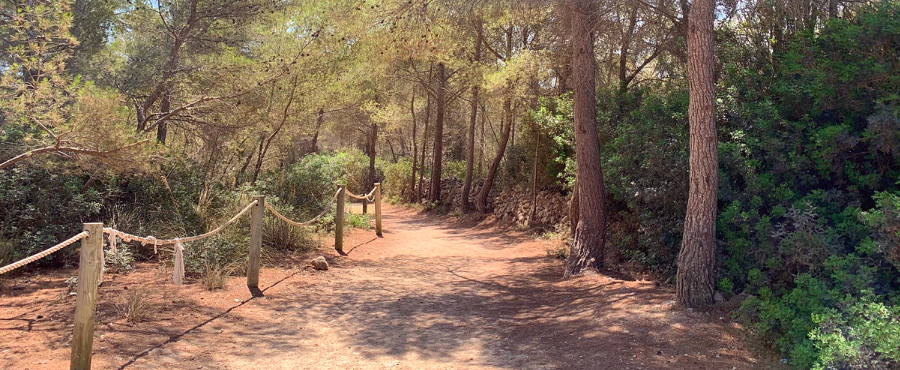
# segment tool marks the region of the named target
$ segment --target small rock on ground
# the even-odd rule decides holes
[[[314,269],[319,270],[328,270],[329,266],[326,260],[322,255],[311,260],[311,264]]]

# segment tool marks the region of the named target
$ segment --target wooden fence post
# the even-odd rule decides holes
[[[77,280],[77,292],[73,334],[71,347],[70,370],[89,370],[91,367],[93,336],[95,324],[95,314],[97,302],[99,281],[102,265],[103,223],[83,223],[84,230],[88,232],[89,236],[81,240],[81,246],[79,268]]]
[[[375,183],[374,198],[375,215],[376,223],[376,235],[382,238],[382,224],[381,201],[381,183]]]
[[[257,196],[252,198],[258,202],[251,210],[251,223],[250,232],[249,255],[247,274],[247,284],[249,288],[258,288],[259,283],[260,263],[260,258],[262,241],[263,225],[263,213],[265,209],[265,196]]]
[[[340,254],[344,253],[342,248],[343,240],[344,209],[345,195],[345,187],[339,184],[339,189],[337,197],[336,213],[335,218],[335,243],[334,247]]]
[[[362,214],[365,215],[368,213],[368,201],[367,199],[363,199],[362,202]],[[364,197],[366,193],[363,193],[363,195]]]

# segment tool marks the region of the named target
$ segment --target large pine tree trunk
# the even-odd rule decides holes
[[[677,302],[686,307],[695,307],[712,303],[713,295],[714,264],[718,178],[717,137],[715,123],[715,111],[713,35],[715,0],[696,0],[692,3],[688,20],[688,68],[690,101],[689,106],[690,148],[690,185],[683,240],[678,260],[677,285]]]
[[[569,0],[569,6],[572,12],[572,81],[574,89],[574,109],[576,149],[577,180],[575,185],[578,206],[577,211],[578,217],[575,229],[574,241],[566,265],[565,277],[592,271],[597,271],[603,267],[606,229],[605,189],[604,188],[595,111],[595,78],[596,70],[594,58],[592,24],[590,18],[593,12],[590,0]]]
[[[463,214],[471,211],[472,206],[469,200],[471,191],[474,173],[475,153],[475,140],[478,106],[479,86],[480,82],[475,82],[472,87],[472,100],[470,104],[470,121],[468,129],[467,158],[467,166],[465,180],[461,194],[461,206]],[[477,66],[480,61],[483,35],[482,26],[480,20],[476,24],[477,32],[475,41],[474,64]]]
[[[435,99],[436,109],[436,114],[435,131],[433,149],[433,156],[431,176],[431,190],[429,196],[430,201],[439,203],[441,200],[441,178],[442,170],[443,138],[444,118],[446,106],[446,87],[447,79],[445,67],[443,63],[438,63],[437,70],[438,87]]]

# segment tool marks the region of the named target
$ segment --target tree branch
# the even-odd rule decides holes
[[[141,145],[149,141],[148,139],[139,142],[123,146],[116,149],[105,151],[95,150],[77,147],[72,147],[62,146],[58,143],[54,145],[32,150],[21,154],[1,163],[0,164],[0,170],[11,166],[18,162],[29,158],[35,155],[39,154],[56,152],[61,153],[69,153],[96,156],[106,158],[115,153]]]

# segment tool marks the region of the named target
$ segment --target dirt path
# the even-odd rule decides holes
[[[740,340],[738,325],[708,315],[671,309],[673,294],[648,282],[616,280],[602,275],[561,281],[561,262],[547,257],[545,244],[524,234],[487,225],[462,226],[445,217],[419,215],[397,207],[385,207],[385,238],[376,238],[373,231],[356,230],[345,243],[349,256],[327,255],[333,268],[325,273],[301,268],[264,268],[262,278],[263,297],[250,297],[242,278],[230,278],[227,290],[206,293],[196,282],[177,289],[167,280],[168,273],[147,266],[134,273],[116,276],[102,288],[94,360],[94,369],[587,369],[740,369],[769,368],[754,357]],[[73,298],[63,298],[65,273],[20,279],[0,291],[0,369],[66,369]],[[126,292],[143,286],[153,298],[152,314],[147,321],[132,325],[124,323],[114,305]]]

